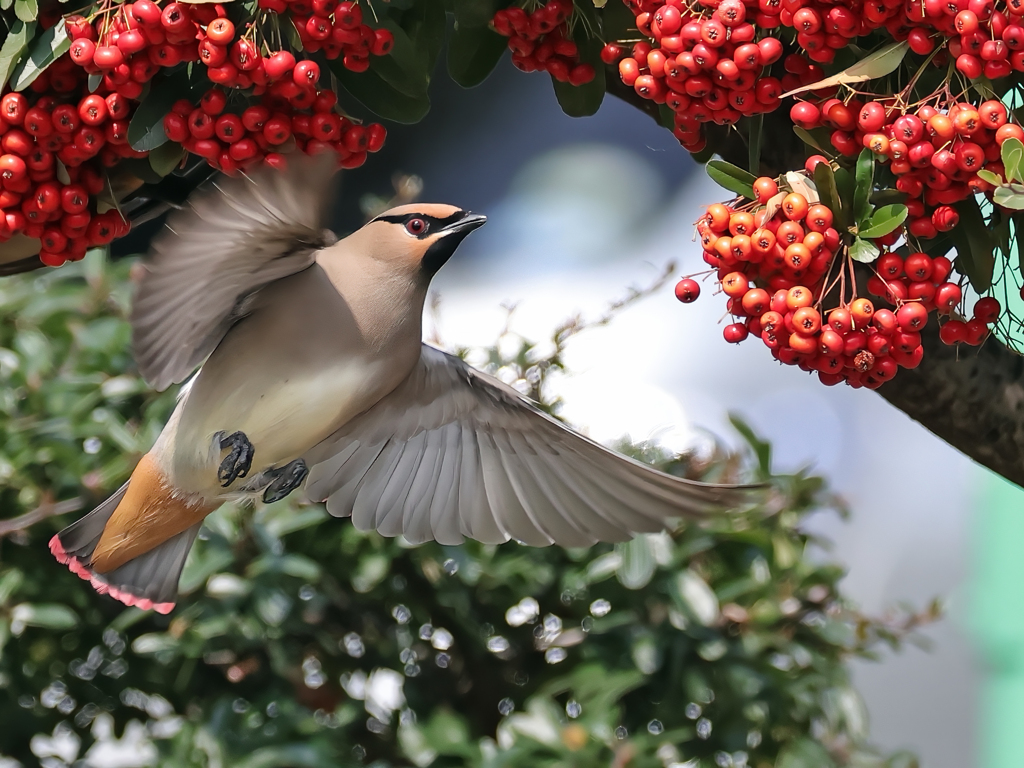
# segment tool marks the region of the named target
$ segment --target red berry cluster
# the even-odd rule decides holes
[[[1008,109],[998,100],[988,100],[977,106],[964,102],[955,102],[941,109],[925,104],[912,113],[896,107],[892,101],[878,100],[845,102],[832,98],[818,104],[804,100],[793,105],[789,114],[795,124],[804,128],[825,127],[832,129],[831,143],[842,154],[853,157],[866,147],[896,176],[896,189],[907,195],[908,231],[915,237],[929,239],[956,226],[960,217],[951,206],[976,193],[992,192],[992,186],[977,175],[983,168],[1003,176],[1000,147],[1010,137],[1024,140],[1024,128],[1009,121]]]
[[[627,0],[641,34],[651,39],[634,44],[628,57],[619,43],[608,43],[602,52],[602,60],[609,64],[617,61],[621,79],[642,97],[669,106],[675,114],[675,134],[688,151],[697,152],[705,147],[700,128],[703,123],[733,124],[742,117],[770,112],[779,106],[782,92],[811,83],[823,77],[822,68],[793,53],[784,61],[786,72],[782,79],[769,75],[767,68],[783,57],[784,47],[780,40],[771,36],[757,38],[763,15],[756,0],[721,0],[709,17],[681,0]]]
[[[337,154],[341,167],[353,168],[364,164],[368,152],[377,152],[382,146],[387,132],[381,124],[356,125],[334,110],[337,99],[333,91],[294,87],[294,82],[286,81],[280,90],[275,83],[263,98],[263,103],[246,107],[240,114],[225,112],[229,95],[218,86],[205,93],[197,108],[188,100],[179,100],[163,121],[164,131],[171,140],[180,143],[189,151],[206,159],[210,165],[228,174],[262,161],[280,167],[285,162],[283,153],[296,148],[309,154],[330,150]],[[294,91],[292,98],[286,98],[280,91]]]
[[[47,265],[58,266],[69,260],[81,260],[88,248],[105,244],[127,233],[130,225],[115,211],[99,212],[95,198],[108,188],[104,168],[113,167],[123,159],[146,156],[131,149],[127,140],[128,123],[135,105],[122,91],[104,79],[93,94],[87,91],[84,73],[68,57],[62,57],[45,70],[25,93],[6,93],[0,100],[0,236],[0,243],[18,235],[41,240],[40,259]]]
[[[317,89],[320,66],[284,50],[261,55],[253,23],[239,35],[220,5],[135,0],[131,3],[101,3],[88,18],[74,14],[64,19],[71,49],[39,75],[26,93],[6,93],[0,104],[0,242],[18,234],[42,240],[41,261],[54,266],[83,257],[89,247],[105,244],[127,232],[129,226],[116,211],[100,212],[96,199],[107,187],[105,172],[125,158],[146,157],[128,146],[128,125],[146,84],[164,69],[189,61],[204,64],[209,78],[218,85],[204,95],[199,106],[180,100],[164,121],[166,136],[228,174],[261,161],[281,165],[284,152],[332,150],[343,167],[357,167],[384,144],[385,130],[382,125],[357,125],[337,112],[334,92]],[[357,72],[367,69],[370,55],[385,55],[393,45],[392,33],[364,25],[358,4],[333,0],[260,0],[263,10],[289,14],[307,51],[322,51],[327,58],[343,57],[344,66]],[[99,77],[88,89],[87,76]]]
[[[816,372],[827,386],[845,382],[855,387],[875,388],[893,377],[900,367],[915,368],[924,356],[920,333],[931,312],[949,316],[963,301],[960,286],[948,281],[953,266],[947,258],[915,253],[905,258],[886,252],[878,261],[868,287],[871,292],[890,301],[894,309],[876,309],[869,299],[840,300],[829,312],[823,306],[847,269],[845,244],[832,224],[832,211],[821,203],[810,202],[801,192],[779,193],[776,181],[762,177],[754,183],[757,202],[737,208],[712,204],[697,225],[706,261],[714,270],[735,321],[724,328],[724,339],[737,344],[752,335],[759,336],[778,361]],[[947,319],[940,335],[948,343],[981,344],[1001,310],[997,300],[985,297],[978,302],[972,320]],[[693,302],[700,294],[699,284],[689,277],[676,284],[676,296],[685,303]]]
[[[322,51],[326,58],[333,60],[341,57],[345,68],[355,72],[365,71],[369,66],[369,55],[381,56],[388,54],[394,46],[393,34],[387,29],[373,29],[363,22],[361,9],[358,3],[350,0],[259,0],[259,8],[281,14],[290,12],[292,21],[299,34],[303,50],[310,53]]]
[[[497,11],[492,20],[493,27],[500,34],[508,38],[508,47],[512,54],[513,65],[525,72],[545,71],[558,81],[578,86],[594,80],[595,68],[589,63],[580,63],[577,45],[570,37],[568,22],[574,9],[571,0],[549,0],[546,5],[540,6],[529,14],[522,8],[515,6]]]

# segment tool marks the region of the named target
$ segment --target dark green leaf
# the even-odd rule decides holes
[[[796,134],[807,146],[811,147],[828,156],[834,154],[835,150],[831,147],[827,132],[820,129],[815,129],[811,131],[795,126],[793,129]]]
[[[185,151],[182,146],[169,141],[151,151],[148,159],[151,167],[158,175],[162,177],[167,175],[180,165],[181,160],[185,155]]]
[[[129,144],[138,151],[152,151],[168,141],[163,128],[163,118],[169,113],[174,102],[180,99],[187,99],[193,102],[208,85],[206,79],[197,77],[193,80],[186,69],[182,68],[162,78],[154,80],[147,95],[143,99],[131,120],[128,132]]]
[[[57,24],[50,29],[42,33],[32,46],[29,55],[21,60],[11,76],[11,88],[15,91],[22,91],[34,82],[37,77],[59,57],[69,50],[71,42],[66,33],[65,24],[62,18]]]
[[[760,438],[746,422],[738,414],[730,413],[729,418],[731,424],[741,435],[753,451],[758,461],[761,477],[768,477],[771,473],[771,445]]]
[[[14,0],[14,5],[15,13],[18,19],[26,23],[35,21],[38,17],[38,4],[37,0]]]
[[[1006,180],[1009,182],[1020,182],[1024,181],[1021,165],[1024,158],[1024,144],[1019,139],[1011,137],[1005,141],[1001,147],[1001,158],[1005,171]]]
[[[834,173],[837,189],[841,200],[848,201],[852,201],[854,195],[855,185],[855,178],[853,173],[849,170],[840,166]],[[843,206],[848,210],[850,205]]]
[[[505,38],[486,27],[464,27],[457,22],[455,28],[449,39],[447,58],[448,73],[456,83],[465,88],[475,87],[485,80],[500,60],[507,46]]]
[[[345,68],[340,60],[333,60],[329,65],[342,87],[362,104],[380,117],[401,123],[410,124],[419,122],[428,112],[431,105],[427,97],[414,97],[402,93],[381,78],[379,74],[371,70],[361,73],[355,73]]]
[[[871,212],[870,198],[873,191],[874,170],[876,161],[872,152],[865,148],[861,152],[857,159],[856,166],[854,200],[852,215],[853,222],[859,227],[864,227]]]
[[[846,212],[843,208],[837,186],[834,171],[829,163],[821,162],[815,165],[813,177],[821,202],[832,211],[836,229],[841,232],[845,232],[847,226],[846,217]]]
[[[878,247],[868,240],[857,237],[850,249],[850,257],[856,261],[863,263],[870,263],[876,260],[879,255],[879,251]]]
[[[956,265],[957,270],[968,277],[973,288],[980,293],[986,291],[991,285],[995,260],[994,255],[994,246],[988,228],[975,199],[971,197],[955,205],[960,217],[958,226],[952,229],[949,234],[957,250]]]
[[[507,3],[499,3],[494,0],[452,0],[451,5],[452,12],[455,18],[456,27],[467,28],[474,28],[487,27],[497,11]]]
[[[902,204],[892,204],[876,208],[868,222],[868,226],[858,233],[861,238],[874,239],[886,236],[892,232],[906,220],[908,213],[907,206]]]
[[[388,18],[377,26],[390,30],[394,38],[394,45],[389,55],[372,58],[370,69],[378,74],[387,83],[405,95],[417,98],[427,98],[429,76],[432,70],[432,62],[427,61],[427,50],[419,50],[407,32],[395,22]]]
[[[750,172],[756,176],[760,175],[761,148],[764,116],[760,114],[748,119],[748,168]]]
[[[708,162],[706,166],[706,171],[709,177],[719,185],[735,194],[754,200],[753,183],[756,179],[752,174],[745,170],[725,161],[716,159]]]
[[[0,88],[5,86],[15,66],[27,48],[35,33],[36,23],[26,23],[19,20],[14,22],[0,50]]]
[[[886,205],[901,203],[905,203],[907,198],[906,194],[894,189],[881,189],[872,194],[870,200],[872,205],[877,208]]]
[[[579,9],[583,15],[576,25],[574,32],[574,40],[578,46],[580,63],[587,63],[594,67],[595,76],[590,82],[577,86],[552,80],[553,87],[560,106],[564,113],[572,117],[583,117],[595,114],[602,104],[606,90],[606,70],[600,59],[600,51],[603,45],[598,38],[588,36],[587,27],[596,29],[598,22],[593,5],[588,8],[585,4]]]

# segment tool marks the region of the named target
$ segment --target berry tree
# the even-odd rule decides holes
[[[1024,4],[1019,0],[624,0],[516,0],[270,0],[212,3],[101,0],[76,10],[50,0],[2,0],[0,13],[5,31],[0,53],[0,263],[3,273],[64,264],[126,233],[132,222],[158,214],[162,200],[179,200],[213,169],[233,174],[259,163],[284,164],[289,152],[329,152],[341,167],[358,167],[386,141],[383,121],[417,123],[430,107],[428,83],[443,52],[451,78],[467,88],[481,83],[508,49],[517,68],[549,73],[561,108],[572,117],[593,114],[607,92],[628,100],[665,126],[735,198],[695,214],[706,265],[677,285],[679,299],[691,302],[703,287],[725,294],[732,319],[723,330],[727,342],[761,339],[775,359],[817,374],[823,383],[872,388],[966,453],[1017,483],[1024,483],[1024,429],[1018,412],[1022,305],[1017,229],[1024,204],[1024,132],[1017,118],[1024,58]]]

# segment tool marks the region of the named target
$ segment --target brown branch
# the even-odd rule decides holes
[[[50,502],[45,502],[29,512],[11,519],[0,521],[0,539],[18,531],[24,530],[47,518],[79,510],[84,506],[84,501],[80,496],[56,503]]]
[[[902,371],[877,391],[881,396],[938,436],[974,460],[1024,488],[1024,359],[991,337],[981,348],[947,346],[939,340],[937,323],[930,322],[922,335],[925,352],[919,368]]]

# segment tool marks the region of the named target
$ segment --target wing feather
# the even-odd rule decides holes
[[[213,350],[239,316],[240,307],[260,288],[312,265],[316,251],[328,242],[323,228],[332,198],[328,191],[333,164],[297,156],[286,173],[263,167],[252,175],[218,181],[194,194],[182,209],[170,214],[165,231],[154,239],[132,307],[133,350],[143,377],[158,390],[184,380]]]
[[[313,499],[327,499],[329,512],[341,516],[351,511],[356,526],[420,542],[432,538],[444,544],[460,544],[466,536],[494,544],[512,539],[533,545],[587,546],[599,541],[622,541],[639,532],[655,532],[680,518],[704,515],[715,509],[751,503],[761,487],[705,484],[675,477],[611,451],[573,431],[541,411],[514,390],[449,355],[424,345],[419,364],[398,388],[308,453],[306,459],[312,468],[307,491]]]

